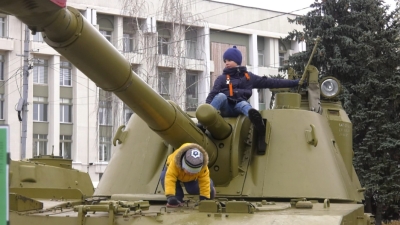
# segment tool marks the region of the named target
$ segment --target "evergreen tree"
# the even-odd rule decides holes
[[[314,45],[313,39],[320,35],[321,39],[317,52],[313,58],[312,64],[319,69],[321,77],[328,76],[334,76],[340,80],[344,89],[340,98],[353,124],[353,134],[354,166],[362,184],[367,190],[365,194],[366,199],[373,197],[376,207],[375,215],[377,224],[381,224],[383,211],[387,206],[397,207],[400,188],[400,71],[400,24],[396,16],[399,12],[399,5],[391,13],[388,6],[381,0],[324,0],[310,5],[314,9],[303,16],[299,16],[288,22],[301,24],[305,27],[302,31],[294,30],[285,39],[289,40],[306,41],[307,51],[289,57],[289,65],[297,71],[302,71]]]

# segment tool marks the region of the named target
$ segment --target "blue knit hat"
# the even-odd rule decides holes
[[[226,59],[233,61],[239,65],[241,65],[242,61],[242,55],[240,51],[238,50],[236,46],[232,46],[234,47],[227,49],[223,55],[223,60],[228,60]]]

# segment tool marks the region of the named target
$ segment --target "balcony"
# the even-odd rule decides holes
[[[32,41],[31,44],[31,49],[33,52],[34,53],[49,55],[61,55],[58,52],[44,42],[40,42]]]
[[[3,50],[10,51],[14,50],[14,40],[12,39],[7,38],[3,37],[4,38],[0,38],[0,49]]]

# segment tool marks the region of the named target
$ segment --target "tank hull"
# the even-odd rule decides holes
[[[363,215],[363,206],[354,204],[330,204],[330,207],[324,208],[324,203],[314,203],[312,209],[301,209],[291,208],[289,203],[277,203],[272,208],[260,207],[253,213],[221,213],[199,212],[198,208],[192,205],[176,209],[165,208],[165,204],[152,204],[149,210],[136,213],[130,213],[126,215],[114,215],[112,219],[114,224],[123,225],[148,224],[146,225],[156,224],[241,224],[239,225],[247,224],[284,225],[288,224],[305,225],[317,225],[324,224],[328,225],[351,224],[358,225],[365,224],[369,224],[370,220]],[[87,214],[82,223],[79,219],[78,213],[64,208],[62,212],[58,210],[40,213],[36,212],[32,212],[25,214],[19,214],[15,212],[10,212],[10,218],[13,224],[25,225],[78,225],[82,224],[89,225],[106,225],[110,224],[110,218],[109,213],[103,212],[99,212]],[[256,201],[251,203],[255,205]]]

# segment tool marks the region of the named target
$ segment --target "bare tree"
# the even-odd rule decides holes
[[[131,64],[134,72],[162,96],[177,103],[184,110],[188,109],[192,110],[197,107],[198,101],[189,103],[187,95],[192,96],[197,90],[199,78],[186,80],[188,71],[206,70],[206,59],[204,48],[205,35],[199,35],[198,30],[205,26],[200,14],[193,14],[191,10],[195,2],[191,0],[163,0],[158,9],[145,0],[122,0],[121,14],[123,18],[123,40],[117,40],[123,46],[117,46]],[[127,113],[128,107],[117,98],[114,94],[100,90],[97,110],[98,118],[98,135],[99,151],[98,160],[108,159],[106,154],[112,155],[106,149],[111,147],[111,138],[119,126],[127,122]]]

